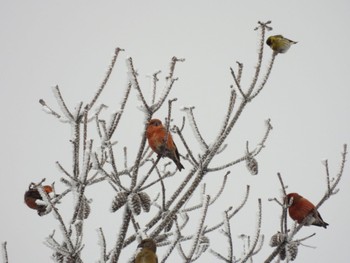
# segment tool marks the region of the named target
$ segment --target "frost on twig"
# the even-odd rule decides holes
[[[58,104],[59,105],[62,112],[69,121],[74,121],[73,115],[72,114],[67,107],[65,102],[61,94],[61,92],[58,86],[59,85],[57,85],[52,88],[53,92]]]
[[[132,85],[136,90],[138,94],[138,98],[142,101],[143,106],[147,113],[149,113],[151,112],[143,94],[141,90],[137,76],[137,73],[134,67],[133,63],[133,59],[130,57],[127,61],[127,65],[129,69],[129,78],[132,84]]]
[[[222,125],[221,131],[220,131],[218,136],[221,136],[222,136],[227,128],[227,126],[229,122],[231,116],[236,102],[236,96],[237,98],[236,92],[233,88],[233,86],[231,86],[230,89],[231,92],[229,102],[227,111],[225,115],[224,121]],[[216,138],[218,139],[220,137]]]
[[[200,220],[197,230],[194,236],[193,241],[192,247],[187,257],[188,261],[192,259],[197,248],[199,244],[199,240],[203,232],[203,227],[207,213],[210,200],[210,196],[208,195],[207,194],[204,198],[202,208]]]
[[[193,112],[194,107],[184,107],[183,109],[187,114],[188,120],[194,134],[202,150],[206,150],[208,149],[208,145],[207,144],[203,138],[200,132],[195,119]]]
[[[224,176],[222,184],[219,190],[213,199],[212,197],[209,204],[209,206],[215,203],[221,195],[223,192],[225,188],[227,180],[227,176],[231,173],[230,172],[229,170]],[[182,209],[181,212],[187,212],[195,210],[203,206],[201,205],[203,204],[199,204],[186,208]]]
[[[116,239],[117,239],[116,243],[113,249],[112,248],[111,260],[109,261],[114,262],[118,262],[118,260],[120,256],[121,251],[123,247],[123,242],[125,238],[129,225],[131,217],[131,213],[130,209],[126,206],[124,210],[122,225],[121,224],[120,229]]]
[[[4,263],[8,263],[9,262],[8,258],[7,247],[7,243],[6,241],[1,244],[2,260],[3,258],[2,262]]]
[[[261,249],[262,245],[262,238],[264,238],[260,236],[262,220],[262,210],[261,199],[258,199],[258,224],[257,224],[255,236],[253,240],[253,244],[249,244],[249,248],[248,246],[249,251],[245,254],[243,260],[242,258],[241,262],[246,262],[249,260],[251,260],[252,256],[258,252]],[[258,250],[255,250],[259,241],[260,239],[260,245],[258,248]]]
[[[167,250],[164,255],[162,259],[160,261],[161,263],[165,263],[168,258],[173,251],[177,245],[181,237],[181,234],[179,230],[177,230],[174,238],[170,244],[168,246]]]
[[[244,249],[242,258],[238,259],[233,255],[233,244],[230,223],[230,217],[228,213],[232,208],[230,208],[224,212],[223,221],[224,229],[220,232],[227,238],[228,254],[229,255],[225,256],[220,253],[210,249],[210,252],[219,259],[225,262],[243,262],[252,261],[252,257],[259,252],[262,247],[264,237],[260,235],[261,230],[262,216],[261,200],[259,198],[258,203],[258,222],[255,235],[251,245],[251,240],[249,236],[245,235],[244,234],[240,236],[244,241],[247,240],[247,249],[244,244]]]
[[[100,258],[98,262],[101,263],[106,263],[108,259],[108,257],[106,253],[106,242],[104,234],[102,229],[101,227],[97,229],[98,233],[98,244],[100,247],[101,251]]]
[[[235,160],[220,166],[216,167],[210,167],[206,170],[209,172],[213,172],[228,168],[229,167],[237,164],[243,161],[250,161],[246,159],[248,159],[253,160],[251,159],[256,157],[262,150],[265,146],[265,144],[270,133],[272,129],[272,126],[270,122],[270,119],[266,120],[268,121],[265,121],[266,126],[266,130],[263,137],[254,150],[250,151],[241,157]]]
[[[183,135],[182,134],[181,129],[179,129],[176,125],[174,128],[176,132],[179,136],[181,140],[187,151],[188,155],[191,159],[192,162],[197,166],[198,166],[198,162],[197,161],[193,155],[192,151],[189,147]]]
[[[106,75],[96,93],[89,104],[88,109],[89,110],[91,109],[99,97],[107,83],[112,72],[118,57],[120,51],[124,51],[124,49],[122,49],[118,47],[119,48],[116,48],[112,59],[108,69],[106,73]]]
[[[227,257],[226,257],[215,251],[211,249],[209,250],[213,255],[226,262],[236,262],[236,259],[233,254],[233,244],[231,231],[230,222],[228,215],[228,211],[229,211],[233,208],[231,207],[223,213],[224,228],[222,229],[221,233],[227,238],[228,248],[228,253]]]
[[[59,114],[47,105],[45,101],[42,99],[40,99],[39,102],[43,107],[43,109],[46,113],[51,114],[59,119],[61,118],[61,115]]]

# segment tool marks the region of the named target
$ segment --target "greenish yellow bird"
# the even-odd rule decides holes
[[[274,51],[278,53],[286,53],[291,46],[292,45],[298,43],[295,41],[293,41],[289,39],[285,38],[281,35],[279,35],[269,36],[266,42],[267,45]]]
[[[138,251],[136,254],[134,263],[158,263],[158,259],[156,253],[156,244],[153,240],[153,239],[148,238],[141,241],[141,242],[138,246]]]

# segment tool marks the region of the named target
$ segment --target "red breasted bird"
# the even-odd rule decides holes
[[[158,259],[156,253],[156,244],[153,240],[153,239],[148,238],[141,241],[141,242],[138,246],[138,251],[135,257],[134,263],[158,263]]]
[[[310,201],[296,193],[290,193],[286,196],[286,200],[287,204],[290,204],[290,201],[292,197],[293,199],[291,206],[288,208],[290,217],[295,221],[297,221],[300,225],[303,221],[308,215],[313,214],[305,224],[306,226],[313,225],[322,227],[327,228],[328,224],[328,223],[324,222],[321,216],[314,206]]]
[[[278,53],[286,53],[291,46],[292,45],[298,43],[296,42],[291,40],[283,37],[282,35],[274,35],[276,36],[271,36],[267,39],[266,44],[274,51]]]
[[[155,152],[163,157],[167,157],[173,160],[180,172],[184,167],[180,162],[180,158],[179,153],[170,133],[171,132],[167,133],[166,128],[162,124],[162,122],[158,119],[151,119],[148,124],[146,134],[148,141],[149,145],[152,149]],[[165,139],[167,141],[165,144]]]
[[[24,200],[28,207],[29,207],[38,211],[38,214],[41,215],[41,213],[45,212],[46,208],[46,206],[44,205],[39,205],[35,202],[38,200],[42,200],[42,198],[38,190],[30,185],[28,190],[26,191],[24,196]],[[53,190],[51,186],[47,185],[45,185],[44,187],[43,185],[43,190],[48,194],[52,192]]]

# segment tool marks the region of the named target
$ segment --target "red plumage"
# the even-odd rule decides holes
[[[291,193],[286,196],[286,201],[288,205],[289,203],[290,205],[291,199],[293,199],[292,203],[288,209],[290,217],[295,221],[297,221],[300,225],[303,221],[308,215],[312,214],[308,220],[305,224],[306,226],[313,225],[322,227],[327,228],[328,224],[328,223],[324,222],[321,216],[317,210],[316,209],[316,208],[310,201],[296,193]]]
[[[167,157],[173,160],[180,172],[184,168],[180,161],[179,153],[175,144],[169,131],[168,134],[166,128],[162,124],[162,122],[158,119],[151,119],[148,124],[146,134],[150,148],[155,152],[163,157]],[[166,144],[165,142],[166,139]]]
[[[35,202],[38,200],[42,200],[42,198],[39,192],[36,188],[32,188],[32,186],[31,185],[27,191],[26,191],[24,196],[24,200],[26,204],[29,208],[34,209],[38,211],[39,215],[46,210],[46,206],[44,205],[39,205]],[[47,185],[45,185],[44,187],[43,185],[43,190],[48,194],[52,192],[53,190],[51,186]]]

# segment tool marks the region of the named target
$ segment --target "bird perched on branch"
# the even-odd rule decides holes
[[[297,42],[291,40],[283,37],[282,35],[269,36],[266,42],[267,45],[274,51],[278,53],[286,53],[291,46],[292,44],[296,44]]]
[[[156,253],[156,244],[153,239],[148,238],[141,241],[141,242],[138,246],[138,250],[135,257],[134,263],[158,263],[158,259]]]
[[[317,210],[316,209],[316,208],[310,201],[296,193],[289,193],[286,197],[286,201],[289,206],[290,204],[289,209],[288,207],[290,217],[295,221],[297,221],[299,224],[303,222],[306,217],[311,214],[310,218],[305,223],[306,226],[313,225],[322,227],[327,228],[328,224],[328,223],[324,222],[321,216]],[[291,200],[292,199],[293,199],[291,204],[290,205]]]
[[[167,132],[166,128],[162,124],[162,122],[158,119],[153,119],[148,122],[146,133],[149,145],[152,149],[155,152],[162,157],[167,157],[173,160],[180,172],[184,167],[180,162],[180,158],[179,153],[175,144],[173,140],[170,132]]]
[[[38,200],[42,200],[42,197],[37,189],[33,187],[33,184],[32,184],[28,187],[30,188],[26,191],[24,196],[24,200],[27,206],[38,211],[38,214],[41,216],[44,211],[45,213],[46,207],[46,205],[41,205],[36,202]],[[53,192],[53,188],[49,185],[46,185],[42,186],[44,191],[48,194],[52,192]]]

